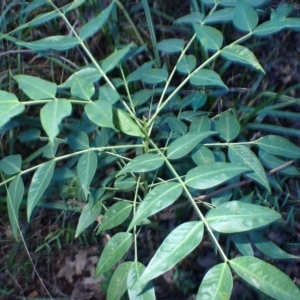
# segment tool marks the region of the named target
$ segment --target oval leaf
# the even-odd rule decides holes
[[[169,270],[185,257],[198,246],[201,241],[203,237],[204,227],[202,221],[193,221],[184,223],[175,228],[165,239],[149,263],[145,270],[140,279],[140,284],[145,283],[154,278],[164,273]]]
[[[28,193],[27,202],[27,219],[29,223],[31,215],[31,214],[35,206],[43,195],[49,184],[51,180],[54,171],[55,165],[55,161],[53,160],[45,163],[40,166],[35,172],[30,185]]]
[[[246,233],[236,233],[231,235],[233,236],[231,237],[233,242],[240,253],[245,256],[254,256],[254,252],[251,244],[248,238]]]
[[[247,231],[264,226],[273,222],[281,218],[280,214],[274,210],[259,205],[246,203],[234,200],[223,204],[214,209],[211,209],[206,215],[206,219],[209,225],[215,230],[222,233],[233,233]]]
[[[176,67],[178,71],[184,74],[190,74],[194,69],[196,65],[196,57],[193,55],[184,55],[177,64]]]
[[[230,269],[226,263],[222,263],[215,266],[208,271],[204,277],[197,294],[196,300],[223,300],[230,299],[231,293],[233,286],[233,282],[232,275]]]
[[[170,144],[167,151],[167,155],[168,159],[178,159],[186,155],[196,147],[201,141],[210,136],[216,133],[212,131],[208,131],[201,134],[197,133],[190,133],[183,136],[177,139]]]
[[[138,156],[133,159],[124,167],[120,171],[117,175],[118,176],[125,173],[130,172],[146,172],[158,169],[164,163],[164,159],[160,156],[156,154],[143,154],[139,156]]]
[[[189,186],[196,189],[207,189],[213,187],[226,181],[241,173],[249,170],[249,168],[235,165],[230,163],[222,162],[214,162],[216,163],[203,165],[192,169],[186,174],[185,183]]]
[[[141,221],[158,212],[175,202],[177,198],[181,195],[182,191],[182,187],[179,183],[163,183],[157,186],[150,191],[139,206],[129,226],[128,231],[132,229],[136,225],[140,223]]]
[[[167,39],[159,42],[157,45],[158,50],[163,51],[161,52],[172,53],[181,52],[184,47],[184,41],[180,39],[174,38],[170,38],[172,39]]]
[[[89,203],[86,204],[83,209],[79,218],[78,224],[76,230],[75,238],[76,238],[89,226],[95,221],[100,214],[102,209],[102,202],[98,201],[93,207],[91,210],[89,206]]]
[[[196,85],[194,86],[209,87],[216,87],[224,89],[228,90],[227,89],[227,87],[217,73],[211,70],[205,69],[201,69],[198,71],[194,72],[191,76],[190,80],[191,84]]]
[[[230,265],[234,270],[237,274],[250,284],[261,291],[270,296],[274,298],[279,300],[286,299],[296,300],[300,299],[300,292],[298,288],[288,276],[275,267],[257,258],[253,257],[243,256],[245,257],[239,257],[229,260]]]
[[[141,79],[144,82],[148,84],[156,84],[167,81],[168,77],[168,73],[166,70],[162,69],[153,68],[153,69],[148,70],[142,74]]]
[[[107,271],[115,265],[123,256],[128,250],[130,247],[132,243],[132,234],[124,232],[120,232],[116,234],[107,242],[105,246],[97,265],[95,273],[95,277],[99,277],[102,274]]]
[[[236,27],[241,30],[246,32],[250,32],[251,31],[257,26],[258,22],[258,15],[254,8],[248,3],[246,1],[242,0],[238,0],[235,9],[233,17],[233,22]]]
[[[200,146],[202,147],[196,151],[192,154],[192,158],[194,162],[198,165],[200,165],[211,164],[215,162],[215,158],[213,152],[208,148],[204,146]]]
[[[0,169],[5,173],[8,175],[13,175],[21,171],[22,162],[22,158],[21,155],[17,154],[15,155],[10,155],[3,158],[0,162]]]
[[[53,142],[55,137],[58,135],[59,131],[59,124],[61,123],[62,119],[71,114],[72,110],[72,106],[70,102],[66,100],[62,99],[58,99],[60,100],[53,100],[49,102],[42,108],[40,112],[41,122],[44,129],[48,136],[50,141]]]
[[[91,96],[95,93],[95,88],[92,82],[86,80],[86,79],[76,76],[74,76],[71,87],[71,93],[73,97],[76,97],[85,100],[90,100]]]
[[[219,134],[221,138],[227,142],[231,141],[237,137],[240,131],[240,125],[236,117],[229,111],[221,114],[218,120],[215,121],[215,128],[216,130]]]
[[[194,27],[197,37],[204,48],[210,50],[219,50],[221,47],[223,43],[223,36],[221,32],[215,28],[210,26],[194,24]]]

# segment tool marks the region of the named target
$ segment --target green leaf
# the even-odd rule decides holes
[[[179,261],[185,257],[197,247],[201,241],[203,237],[204,227],[202,221],[193,221],[189,222],[183,223],[174,229],[165,239],[158,249],[154,256],[149,263],[142,275],[139,281],[139,285],[145,283],[169,270],[176,265]]]
[[[285,138],[279,136],[273,135],[267,135],[257,141],[256,144],[257,145],[262,149],[272,154],[294,159],[295,158],[300,158],[300,148],[295,145]]]
[[[97,234],[106,230],[108,230],[116,227],[124,222],[128,217],[132,209],[132,204],[131,204],[127,202],[123,201],[121,202],[117,202],[111,206],[105,214],[99,227],[98,228]]]
[[[241,254],[245,256],[254,256],[254,252],[251,244],[246,234],[247,233],[233,233],[231,237],[236,247]]]
[[[215,163],[203,165],[196,167],[192,169],[186,174],[185,183],[189,186],[196,189],[207,189],[218,185],[242,173],[242,172],[249,171],[249,168],[246,167],[224,162],[215,162]]]
[[[183,135],[186,134],[188,129],[186,124],[184,122],[173,116],[168,118],[168,124],[171,130],[172,130],[176,133]]]
[[[63,99],[57,99],[49,102],[41,109],[40,113],[41,121],[43,128],[47,134],[49,138],[50,141],[53,142],[55,137],[58,135],[59,131],[59,125],[61,122],[63,118],[70,115],[72,111],[72,107],[71,103],[67,100]]]
[[[234,270],[237,274],[250,284],[261,291],[275,299],[281,300],[283,299],[298,300],[300,297],[300,292],[298,288],[288,276],[275,267],[257,258],[244,256],[245,257],[239,257],[229,260],[230,265]]]
[[[71,88],[71,92],[72,96],[85,100],[90,100],[91,96],[95,93],[95,88],[92,82],[86,80],[86,79],[79,77],[75,75],[72,82]]]
[[[229,142],[236,138],[239,135],[240,131],[240,125],[236,117],[229,111],[222,113],[219,118],[215,121],[215,128],[216,130],[219,134],[221,138],[227,142]]]
[[[233,22],[235,26],[239,29],[243,31],[249,32],[251,31],[257,26],[258,22],[258,15],[254,8],[248,3],[246,1],[242,0],[237,0],[237,2],[234,13],[233,18]]]
[[[23,143],[33,141],[39,139],[41,136],[41,132],[40,130],[35,128],[31,128],[31,129],[26,130],[20,133],[19,137],[18,137],[21,143]]]
[[[77,175],[84,192],[85,198],[86,199],[88,199],[89,190],[90,184],[93,178],[97,168],[97,163],[98,159],[97,158],[97,154],[93,151],[88,151],[83,154],[80,158],[77,164]]]
[[[215,162],[215,158],[213,152],[208,148],[204,146],[201,146],[200,149],[199,149],[193,153],[191,157],[192,157],[193,161],[198,165],[212,164]]]
[[[19,88],[23,90],[26,95],[33,100],[36,100],[51,99],[55,98],[57,87],[56,83],[53,83],[37,77],[35,77],[28,75],[16,75],[12,77],[18,82],[19,86]]]
[[[233,201],[227,202],[221,205],[214,209],[211,209],[206,215],[206,219],[209,225],[216,231],[223,233],[233,233],[247,231],[267,225],[281,218],[281,215],[276,211],[269,208],[254,204],[250,204],[234,200]]]
[[[204,116],[196,117],[193,118],[190,127],[190,133],[200,133],[209,131],[211,126],[209,117],[205,115]]]
[[[140,278],[145,269],[145,266],[138,262],[133,262],[128,274],[127,280],[127,284],[129,299],[132,300],[155,300],[155,292],[151,281],[147,284],[141,285],[140,286],[136,285],[136,284]]]
[[[215,266],[208,271],[204,277],[202,282],[197,293],[196,300],[221,300],[230,299],[231,293],[233,286],[233,282],[232,275],[230,269],[226,263],[222,263]]]
[[[132,136],[140,137],[144,137],[144,134],[136,123],[131,117],[129,114],[124,111],[120,109],[115,109],[113,112],[113,118],[115,126],[117,129],[126,134]]]
[[[225,8],[223,9],[217,10],[215,11],[211,11],[204,20],[203,23],[206,24],[210,24],[223,23],[227,22],[232,21],[234,13],[234,8]]]
[[[284,29],[284,20],[282,19],[283,20],[279,20],[273,21],[275,20],[267,21],[265,22],[256,27],[253,32],[254,36],[268,36],[275,33],[280,31],[280,30]]]
[[[276,8],[275,12],[274,9],[271,14],[271,19],[275,19],[277,20],[282,19],[288,16],[293,10],[293,4],[282,3]]]
[[[64,51],[73,48],[79,44],[78,40],[74,37],[70,36],[59,35],[57,36],[52,36],[41,39],[33,42],[29,42],[17,41],[16,44],[33,50],[36,51],[47,51],[51,50]]]
[[[28,21],[27,26],[34,27],[32,26],[37,26],[41,24],[45,24],[45,23],[50,21],[60,16],[60,15],[59,11],[52,11],[50,12],[49,12],[37,15],[36,17],[29,22]]]
[[[162,183],[154,188],[148,193],[139,206],[128,228],[128,232],[129,231],[143,220],[156,213],[162,210],[170,205],[175,202],[182,192],[182,187],[179,183],[170,182],[168,183]]]
[[[10,155],[3,158],[0,162],[0,168],[5,174],[9,175],[13,175],[20,172],[21,170],[22,162],[22,158],[20,154],[15,154],[17,155]]]
[[[119,176],[126,173],[133,172],[146,172],[158,169],[164,162],[164,158],[156,154],[142,154],[132,159],[126,166],[121,169],[117,175],[118,176]]]
[[[79,31],[79,37],[83,40],[84,40],[93,35],[98,31],[101,29],[108,19],[113,7],[114,7],[115,2],[113,0],[110,5],[101,12],[100,14],[84,25],[83,25]]]
[[[271,193],[271,191],[268,180],[263,167],[260,161],[257,157],[250,149],[250,148],[244,145],[235,144],[231,144],[230,143],[228,152],[229,156],[231,162],[237,165],[243,165],[253,170],[253,172],[247,173],[246,176],[253,179],[254,180],[261,184]]]
[[[260,160],[265,167],[269,169],[273,169],[278,167],[286,163],[286,161],[279,158],[261,149],[260,149],[258,154]],[[290,165],[278,171],[280,173],[290,176],[300,176],[300,172],[295,165]]]
[[[102,65],[101,64],[103,72],[107,73],[108,72],[115,68],[119,63],[131,49],[132,48],[134,44],[132,43],[131,43],[119,50],[117,50],[113,53],[103,60]]]
[[[196,59],[194,55],[184,55],[178,62],[176,66],[177,70],[182,73],[185,74],[190,74],[194,69],[196,65]]]
[[[159,42],[158,44],[157,42],[157,49],[163,52],[169,53],[173,53],[180,52],[183,50],[184,46],[184,41],[181,39],[174,38],[170,38]]]
[[[77,79],[78,80],[83,80],[88,82],[93,83],[97,81],[101,78],[101,75],[98,69],[87,67],[85,68],[80,70],[71,75],[65,82],[58,86],[61,88],[70,88],[72,85],[76,77]]]
[[[142,105],[143,104],[147,101],[154,95],[155,95],[156,91],[154,90],[146,89],[142,89],[132,95],[132,102],[134,106]]]
[[[269,240],[266,239],[260,231],[250,231],[250,237],[252,242],[256,248],[264,254],[272,258],[273,259],[299,259],[300,257],[298,256],[293,255],[286,252],[279,247],[273,242]]]
[[[118,266],[110,280],[107,292],[107,300],[119,300],[127,290],[127,279],[129,271],[133,263],[134,262],[125,262]]]
[[[194,24],[194,29],[196,33],[197,37],[201,44],[205,49],[212,50],[218,50],[222,47],[223,41],[223,36],[221,32],[215,28],[210,26]]]
[[[177,139],[170,144],[167,151],[167,155],[168,159],[178,159],[186,155],[196,147],[201,141],[210,136],[216,133],[212,131],[207,131],[209,132],[199,133],[190,133],[183,136]]]
[[[106,101],[98,100],[87,104],[84,109],[89,119],[95,124],[101,127],[103,127],[115,129],[114,123],[113,122],[113,118],[112,105]]]
[[[25,109],[25,108],[24,104],[20,103],[15,95],[11,93],[4,91],[0,91],[0,128],[10,121],[10,119],[22,113]]]
[[[120,96],[118,92],[110,86],[108,85],[103,85],[99,90],[99,95],[98,99],[104,101],[105,101],[112,104],[116,103],[120,98]]]
[[[124,255],[129,249],[132,243],[132,238],[133,238],[132,234],[125,232],[120,232],[116,234],[107,242],[107,243],[104,248],[100,258],[97,265],[95,273],[95,277],[98,277],[113,267]]]
[[[86,204],[83,209],[80,215],[78,223],[76,230],[75,237],[76,238],[89,226],[95,221],[100,214],[102,209],[102,202],[98,201],[93,207],[91,210],[90,207],[89,203]]]
[[[205,69],[199,69],[201,70],[195,72],[191,75],[190,82],[192,84],[196,86],[205,87],[215,87],[222,88],[227,90],[227,87],[217,73],[211,70]]]
[[[142,74],[151,69],[153,65],[153,61],[150,61],[145,63],[140,67],[138,68],[127,76],[126,78],[126,82],[128,83],[136,81],[141,79]]]
[[[201,13],[196,11],[184,16],[177,19],[174,23],[178,25],[185,23],[200,23],[204,18],[204,14]]]
[[[27,201],[27,218],[28,222],[30,222],[30,218],[33,210],[35,206],[43,195],[49,184],[51,180],[54,170],[55,166],[55,162],[56,161],[52,160],[45,163],[38,167],[38,168],[35,172],[30,185],[29,187]]]
[[[67,5],[66,5],[62,8],[62,12],[65,14],[70,11],[75,9],[81,5],[81,4],[85,2],[85,0],[74,0],[73,2]]]
[[[222,56],[229,60],[251,66],[255,68],[257,70],[265,74],[265,72],[262,67],[257,60],[255,56],[252,51],[243,46],[234,44],[224,47],[221,51],[221,56]]]
[[[19,227],[18,223],[19,219],[19,209],[24,193],[24,186],[21,175],[17,175],[11,182],[8,189],[7,198],[7,206],[9,219],[11,227],[11,230],[16,241],[19,241]]]
[[[89,139],[88,135],[84,132],[82,131],[78,131],[80,132],[72,132],[72,133],[68,135],[68,139],[67,140],[68,144],[72,150],[81,150],[88,149],[89,147]]]
[[[141,77],[141,79],[144,83],[151,84],[156,84],[167,81],[168,77],[168,72],[165,70],[163,69],[153,68],[146,71],[144,71]]]
[[[136,179],[133,177],[121,176],[117,178],[114,183],[114,187],[119,190],[127,191],[130,190],[135,187],[136,183]]]

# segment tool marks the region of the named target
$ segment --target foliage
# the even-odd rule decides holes
[[[193,251],[197,252],[205,235],[209,236],[221,261],[208,271],[199,286],[197,299],[229,299],[233,288],[233,275],[237,274],[256,289],[276,299],[300,299],[300,291],[288,276],[272,265],[254,256],[253,246],[272,259],[292,259],[299,258],[284,251],[263,235],[272,227],[286,225],[293,217],[282,213],[287,202],[293,211],[294,200],[287,195],[283,188],[290,177],[299,177],[299,170],[295,165],[300,157],[300,149],[286,137],[267,133],[269,128],[258,122],[255,127],[266,132],[264,136],[252,139],[243,129],[251,129],[250,119],[262,113],[278,112],[289,102],[284,98],[263,94],[264,106],[257,110],[248,103],[235,101],[229,109],[212,114],[212,105],[216,99],[220,102],[231,92],[224,80],[226,69],[236,62],[261,77],[265,71],[245,42],[251,38],[261,39],[284,29],[300,30],[300,19],[291,17],[292,5],[282,4],[270,12],[267,1],[219,1],[201,0],[201,12],[196,4],[192,12],[174,21],[174,28],[183,28],[187,33],[187,40],[167,37],[157,41],[148,1],[142,1],[152,42],[148,48],[119,0],[113,1],[96,16],[75,29],[69,20],[85,1],[76,0],[59,8],[51,1],[35,0],[25,7],[22,17],[25,22],[12,30],[1,34],[0,39],[14,43],[16,49],[28,49],[55,62],[51,54],[57,51],[81,51],[87,64],[75,70],[62,82],[27,74],[14,69],[6,75],[9,79],[0,92],[0,133],[9,144],[33,145],[34,151],[25,159],[11,146],[0,162],[2,176],[1,193],[5,194],[11,229],[16,240],[20,240],[18,217],[20,205],[26,196],[27,220],[30,224],[36,213],[38,204],[71,198],[69,187],[75,187],[75,197],[84,203],[76,230],[77,237],[98,219],[97,234],[116,228],[113,235],[104,248],[96,269],[97,277],[121,262],[115,270],[108,288],[107,299],[119,299],[127,290],[130,299],[156,298],[151,280],[170,270]],[[193,210],[196,217],[179,219],[180,224],[168,234],[146,267],[139,261],[138,236],[156,221],[152,217],[176,202]],[[88,46],[91,37],[101,30],[106,33],[115,29],[114,17],[118,14],[125,14],[141,45],[119,43],[100,61],[95,58]],[[62,19],[69,34],[48,36],[33,40],[26,39],[26,30],[42,26],[58,18]],[[224,23],[233,24],[237,31],[237,39],[230,41],[220,29]],[[237,249],[241,256],[233,256],[221,245],[223,234]],[[121,261],[130,248],[135,252],[133,261]],[[145,60],[138,68],[134,62],[141,52]],[[284,129],[274,126],[273,133],[283,133]],[[39,116],[32,115],[32,106],[39,110]],[[11,133],[18,134],[18,139],[11,141]],[[242,187],[245,183],[252,182],[251,189]],[[300,135],[296,129],[289,134]],[[112,172],[104,173],[111,166]]]

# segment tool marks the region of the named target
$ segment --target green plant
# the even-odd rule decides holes
[[[282,4],[271,12],[266,8],[267,1],[201,1],[202,11],[195,11],[176,20],[174,24],[185,28],[190,35],[187,41],[177,38],[167,38],[156,42],[148,1],[142,1],[151,33],[154,56],[157,60],[146,61],[133,71],[132,60],[146,49],[136,27],[132,27],[142,45],[137,47],[132,43],[118,47],[101,61],[97,61],[88,48],[86,41],[101,29],[107,33],[116,25],[113,20],[116,15],[123,12],[132,26],[132,21],[118,0],[113,1],[100,14],[76,31],[67,17],[85,1],[77,0],[58,9],[52,1],[34,1],[25,8],[23,17],[27,19],[31,12],[45,5],[51,10],[40,14],[7,33],[1,33],[1,38],[45,56],[49,50],[64,51],[79,47],[90,63],[76,71],[60,85],[48,80],[14,72],[8,75],[10,82],[0,93],[0,133],[11,143],[34,143],[37,149],[24,159],[10,147],[10,153],[0,161],[0,168],[2,172],[1,193],[7,197],[7,208],[14,238],[19,241],[18,211],[23,198],[27,194],[27,222],[32,219],[41,200],[53,201],[57,196],[65,200],[75,197],[85,203],[79,218],[75,236],[79,236],[103,213],[96,234],[116,228],[116,232],[105,246],[97,265],[96,277],[110,270],[133,247],[134,260],[121,263],[114,272],[107,291],[107,299],[119,299],[127,290],[130,299],[156,298],[151,280],[171,269],[201,244],[204,234],[208,235],[222,262],[211,268],[200,283],[197,299],[229,299],[233,286],[232,271],[255,288],[276,299],[300,299],[299,289],[288,276],[269,263],[254,257],[253,245],[270,258],[297,259],[298,257],[285,252],[263,235],[270,229],[286,225],[293,219],[295,202],[282,187],[290,177],[299,176],[299,171],[295,164],[300,157],[300,149],[286,138],[276,135],[268,135],[252,140],[241,132],[241,125],[247,127],[249,119],[260,113],[277,112],[289,104],[285,99],[271,95],[257,111],[235,100],[231,108],[214,114],[210,112],[216,98],[221,102],[229,90],[221,77],[233,62],[245,65],[252,74],[265,72],[251,50],[241,44],[253,37],[259,39],[285,29],[300,29],[300,18],[288,18],[293,6]],[[146,267],[138,259],[138,236],[146,226],[152,226],[149,218],[176,202],[193,211],[198,220],[189,220],[185,214],[178,226],[168,234]],[[61,18],[68,28],[69,35],[48,36],[34,41],[24,41],[19,33],[29,28],[43,25],[56,18]],[[231,21],[244,35],[227,44],[221,31],[212,25]],[[242,256],[232,257],[219,240],[227,234],[227,244],[233,243]],[[38,117],[30,116],[31,106],[42,106]],[[271,13],[271,19],[259,24],[259,14],[266,16]],[[12,131],[18,134],[18,141],[10,141]],[[22,179],[33,172],[31,183]],[[290,211],[287,216],[283,210],[288,203]],[[13,81],[18,83],[19,91],[15,93]],[[182,98],[183,87],[188,94]],[[110,172],[104,173],[108,166],[112,166]],[[263,124],[259,124],[260,128],[269,131]],[[251,182],[252,188],[242,188]],[[163,60],[159,52],[165,53]],[[206,5],[212,5],[208,12]]]

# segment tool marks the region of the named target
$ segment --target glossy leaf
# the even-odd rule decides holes
[[[138,285],[136,284],[141,276],[145,269],[145,266],[138,262],[133,262],[128,274],[127,280],[127,284],[129,299],[132,300],[150,300],[155,299],[155,292],[153,287],[152,282],[142,285]]]
[[[156,84],[161,83],[167,81],[168,77],[168,72],[165,70],[163,69],[153,68],[148,70],[142,74],[141,79],[144,83],[151,84]]]
[[[184,74],[190,74],[194,69],[196,65],[196,57],[193,55],[184,55],[177,64],[176,67],[178,71]]]
[[[167,155],[168,159],[178,159],[186,155],[196,147],[201,141],[210,136],[216,133],[212,131],[207,131],[209,132],[199,133],[190,133],[183,136],[177,139],[170,144],[167,151]]]
[[[233,22],[236,27],[241,30],[246,32],[250,32],[251,31],[257,26],[258,22],[258,15],[254,8],[248,3],[246,1],[242,0],[237,0],[237,2],[234,13],[233,18]]]
[[[234,270],[237,274],[250,284],[261,291],[270,296],[274,298],[279,300],[286,299],[296,300],[300,298],[300,292],[298,288],[288,276],[275,267],[257,258],[253,257],[243,256],[245,257],[238,257],[230,260],[230,265]]]
[[[267,177],[263,167],[260,161],[257,157],[250,149],[250,148],[244,145],[236,144],[231,144],[228,151],[229,157],[231,162],[237,165],[243,165],[253,170],[253,172],[247,173],[246,176],[260,183],[261,184],[271,193],[271,191]]]
[[[128,228],[128,231],[138,224],[143,220],[158,212],[162,210],[170,205],[175,202],[182,192],[182,186],[177,183],[168,182],[170,183],[162,183],[154,188],[148,193],[139,206]]]
[[[254,252],[251,244],[246,234],[246,233],[241,232],[243,233],[236,233],[232,234],[231,238],[236,247],[241,254],[245,256],[254,256]]]
[[[285,138],[279,136],[273,135],[267,135],[257,141],[256,144],[257,145],[262,149],[272,154],[282,156],[289,158],[300,158],[300,148],[295,145]]]
[[[124,167],[123,167],[117,175],[118,176],[122,174],[128,173],[131,172],[146,172],[158,169],[164,163],[164,159],[160,156],[156,154],[143,154],[138,156],[133,159]]]
[[[0,170],[2,170],[5,174],[9,175],[13,175],[21,171],[22,162],[22,158],[20,154],[15,154],[17,155],[10,155],[5,157],[1,160],[0,161]]]
[[[82,26],[79,31],[79,37],[83,40],[84,40],[93,35],[98,31],[101,29],[108,19],[113,8],[115,3],[113,0],[110,5],[103,10],[99,15],[95,17],[90,21]]]
[[[127,279],[129,271],[133,263],[134,262],[125,262],[118,266],[110,280],[107,292],[107,300],[119,300],[127,290]]]
[[[249,168],[246,167],[224,162],[215,162],[215,163],[203,165],[194,168],[189,171],[186,175],[185,179],[185,183],[190,187],[197,189],[207,189],[218,185],[244,172],[249,171]]]
[[[217,73],[211,70],[205,69],[200,69],[200,70],[192,74],[191,78],[190,79],[191,84],[202,87],[216,87],[224,89],[228,90],[227,89],[227,87]]]
[[[174,23],[180,25],[178,24],[189,23],[199,23],[203,20],[204,16],[205,15],[197,11],[196,11],[189,14],[179,18],[177,20],[176,19]]]
[[[246,203],[234,200],[223,204],[214,209],[211,209],[206,215],[206,219],[209,225],[216,231],[223,233],[233,233],[247,231],[267,225],[281,218],[280,214],[274,210],[259,205]]]
[[[98,218],[101,212],[102,208],[102,202],[98,201],[91,209],[89,203],[86,204],[83,209],[80,215],[78,223],[76,230],[75,237],[76,238],[88,227]]]
[[[0,128],[10,121],[10,119],[22,113],[25,109],[25,108],[24,104],[20,103],[15,95],[11,93],[4,91],[0,91]]]
[[[132,238],[133,238],[132,234],[124,232],[119,232],[113,236],[107,243],[104,248],[97,265],[95,273],[95,277],[98,277],[113,267],[125,254],[129,249],[132,243]]]
[[[184,42],[182,39],[172,38],[170,39],[163,40],[158,43],[157,44],[157,49],[163,52],[169,53],[173,53],[180,52],[183,50],[184,46]]]
[[[49,138],[50,141],[53,142],[55,137],[58,135],[59,131],[59,126],[61,122],[65,117],[70,115],[72,111],[72,107],[71,103],[67,100],[63,99],[58,99],[60,100],[53,100],[49,102],[41,109],[40,114],[41,121],[43,128],[47,134]]]
[[[90,100],[92,95],[95,93],[95,88],[92,82],[87,81],[87,80],[80,77],[78,77],[75,75],[72,82],[71,89],[71,93],[73,97],[76,97],[85,100]]]
[[[76,77],[77,79],[78,80],[83,80],[88,82],[93,83],[100,79],[101,77],[101,75],[98,69],[88,67],[85,68],[80,70],[76,72],[68,78],[65,82],[58,86],[61,88],[67,88],[71,87]]]
[[[299,259],[300,257],[298,256],[293,255],[286,252],[279,247],[273,242],[267,239],[263,236],[261,232],[257,231],[250,231],[250,237],[252,242],[256,248],[264,254],[272,258],[273,259]]]
[[[51,36],[32,42],[25,42],[21,41],[15,43],[21,46],[31,49],[35,51],[48,51],[50,50],[65,51],[73,48],[79,44],[78,40],[74,37],[70,36],[59,35],[57,36]]]
[[[205,275],[197,293],[196,300],[221,300],[230,299],[231,293],[233,286],[233,282],[232,275],[230,269],[226,263],[221,263],[211,268]]]
[[[223,23],[227,22],[232,21],[234,13],[234,8],[225,8],[223,9],[217,10],[215,11],[211,11],[204,20],[203,19],[204,24],[210,24]]]
[[[208,148],[204,146],[201,146],[200,149],[199,149],[193,153],[191,157],[192,157],[193,161],[198,165],[212,164],[215,162],[215,158],[213,152]]]
[[[93,151],[86,151],[80,158],[77,165],[77,175],[79,179],[81,186],[83,189],[85,197],[85,199],[88,199],[89,190],[90,184],[93,178],[97,168],[97,163],[98,159],[97,158],[97,154]]]
[[[17,175],[11,182],[8,189],[7,198],[7,207],[11,230],[16,241],[19,241],[19,227],[18,223],[19,219],[19,209],[24,193],[24,186],[23,181],[21,175]]]
[[[223,43],[223,36],[221,32],[215,28],[210,26],[194,24],[194,27],[197,37],[201,44],[205,49],[212,50],[219,50],[221,47]]]
[[[158,249],[146,268],[142,275],[140,279],[140,284],[145,283],[169,270],[176,265],[179,261],[185,257],[198,246],[202,239],[204,230],[203,222],[199,221],[192,221],[190,222],[183,223],[177,227],[167,236]]]
[[[115,128],[113,121],[112,105],[111,104],[104,101],[98,100],[93,102],[86,104],[85,107],[85,111],[89,119],[95,124],[102,127],[111,128]]]
[[[127,218],[131,212],[132,208],[132,204],[124,201],[120,202],[117,202],[110,207],[105,214],[98,229],[97,234],[106,230],[108,230],[116,227],[124,222]]]
[[[187,129],[188,129],[186,124],[182,121],[181,120],[174,117],[170,117],[169,119],[168,117],[168,124],[171,130],[172,130],[176,133],[183,135],[187,133]]]
[[[51,180],[54,170],[55,166],[55,162],[56,161],[52,160],[45,163],[38,167],[33,176],[31,183],[29,187],[27,201],[27,219],[29,223],[30,219],[33,210],[43,195],[49,184]]]
[[[18,82],[19,88],[23,90],[23,91],[27,96],[33,100],[53,99],[55,97],[57,89],[57,85],[56,84],[37,77],[35,77],[28,75],[16,75],[12,77]]]
[[[150,61],[143,64],[143,65],[128,75],[126,79],[127,83],[133,82],[141,79],[142,74],[151,69],[153,65],[153,61]]]
[[[260,65],[252,51],[243,46],[234,44],[224,47],[221,51],[221,56],[222,56],[229,60],[251,66],[263,73],[265,73],[261,65]]]
[[[121,176],[117,178],[114,183],[114,187],[119,190],[122,190],[127,191],[135,187],[136,183],[136,179],[133,177]]]
[[[216,130],[219,134],[221,138],[227,142],[229,142],[233,140],[239,135],[240,131],[240,125],[236,117],[230,112],[226,112],[221,114],[219,118],[215,121],[215,128]]]
[[[113,118],[115,126],[117,129],[126,134],[132,136],[140,137],[144,137],[144,134],[136,123],[131,117],[129,114],[124,111],[120,109],[116,109],[112,112],[114,113]]]

